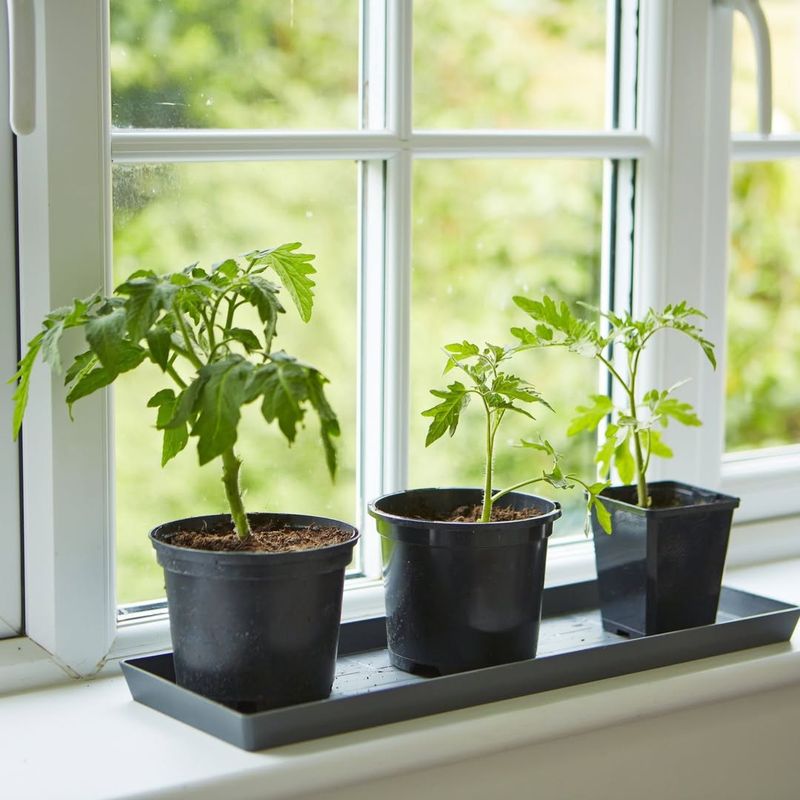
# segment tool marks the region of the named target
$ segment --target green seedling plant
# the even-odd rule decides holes
[[[62,371],[59,344],[65,331],[78,328],[83,331],[88,349],[76,356],[64,374],[69,412],[77,400],[113,383],[118,376],[149,362],[158,366],[169,384],[151,397],[147,406],[155,409],[157,429],[163,431],[162,467],[182,451],[194,436],[200,465],[221,458],[223,485],[237,535],[244,540],[251,534],[240,487],[241,461],[234,450],[242,406],[258,400],[266,423],[275,422],[291,446],[309,408],[316,412],[328,471],[333,478],[336,470],[335,437],[339,436],[339,423],[323,392],[327,380],[318,370],[273,347],[279,315],[286,312],[279,299],[279,287],[265,276],[268,272],[277,277],[305,323],[310,319],[313,306],[313,255],[302,253],[298,242],[227,259],[207,270],[195,264],[171,274],[159,275],[149,270],[137,270],[108,297],[98,293],[47,314],[41,329],[28,344],[15,377],[13,432],[19,434],[28,398],[32,368],[39,357],[56,372]],[[248,318],[259,322],[252,326],[242,321],[247,307],[255,309]]]
[[[647,471],[653,457],[670,458],[674,454],[663,439],[661,431],[672,421],[689,426],[700,426],[701,422],[691,405],[675,396],[675,392],[685,380],[665,389],[654,388],[641,392],[639,381],[642,355],[656,334],[670,330],[686,335],[699,345],[712,367],[717,368],[713,343],[706,339],[695,320],[706,315],[684,302],[668,305],[661,311],[649,309],[641,319],[635,319],[629,314],[604,313],[585,305],[607,321],[607,333],[602,333],[598,322],[577,317],[564,302],[558,303],[546,296],[540,301],[517,296],[513,302],[536,323],[533,328],[515,327],[511,331],[524,347],[564,346],[585,356],[593,357],[603,364],[621,391],[622,405],[617,405],[606,395],[592,394],[588,404],[579,406],[568,430],[569,435],[596,430],[602,421],[608,419],[603,440],[598,447],[595,458],[602,476],[608,476],[613,465],[624,484],[637,483],[637,505],[647,509],[652,502],[647,490]],[[615,353],[620,349],[624,357],[615,359],[611,355],[612,347]]]
[[[446,345],[445,374],[457,369],[467,377],[467,384],[457,380],[449,384],[446,389],[434,389],[429,392],[440,401],[436,405],[422,412],[423,416],[432,418],[426,437],[426,448],[447,433],[452,437],[457,430],[462,413],[474,397],[483,410],[485,421],[484,460],[484,482],[480,523],[491,522],[493,505],[502,497],[521,488],[542,482],[558,489],[568,489],[579,483],[587,493],[587,510],[595,509],[602,523],[610,527],[610,518],[607,511],[598,501],[598,494],[609,485],[603,482],[587,484],[576,475],[564,473],[559,463],[559,455],[547,440],[522,439],[518,445],[544,454],[550,459],[549,469],[543,469],[541,473],[500,490],[493,491],[495,449],[498,430],[509,412],[525,416],[531,420],[536,419],[528,409],[537,405],[553,410],[535,387],[518,376],[506,371],[504,366],[520,348],[487,344],[482,348],[466,340],[461,342]]]

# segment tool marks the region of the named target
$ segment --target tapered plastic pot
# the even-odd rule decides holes
[[[715,623],[733,512],[739,504],[738,498],[673,481],[664,481],[647,484],[654,505],[647,509],[636,506],[636,486],[610,487],[602,492],[601,497],[612,518],[612,534],[606,534],[599,525],[594,512],[592,517],[599,595],[604,628],[610,632],[636,637]]]
[[[154,529],[149,535],[165,575],[176,679],[180,686],[242,711],[254,711],[321,699],[330,695],[336,660],[345,568],[351,560],[358,533],[355,528],[337,520],[301,515],[249,514],[251,525],[271,524],[277,527],[334,527],[352,534],[345,543],[309,550],[282,553],[205,551],[171,545],[171,537],[179,531],[214,530],[231,519],[228,515],[213,515],[169,522]]]
[[[445,516],[460,506],[471,506],[483,502],[480,489],[413,489],[383,496],[370,504],[369,513],[375,518],[382,541],[388,647],[391,663],[402,670],[429,675],[441,675],[533,658],[537,647],[548,536],[561,512],[558,503],[523,493],[511,493],[496,504],[519,509],[535,508],[540,514],[521,520],[484,523],[443,522],[414,518],[415,509],[426,508],[432,517]]]

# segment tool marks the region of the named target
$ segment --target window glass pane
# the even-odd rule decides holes
[[[800,162],[787,161],[736,165],[733,169],[733,196],[731,212],[732,247],[728,305],[728,353],[726,431],[727,450],[737,450],[800,443],[800,275],[800,231],[797,221],[800,216]]]
[[[114,215],[115,281],[119,282],[137,267],[171,271],[197,261],[207,265],[228,256],[289,241],[302,241],[304,251],[316,254],[316,302],[311,322],[303,324],[283,291],[287,313],[280,321],[275,345],[321,369],[330,380],[328,395],[342,425],[337,482],[332,485],[325,468],[316,419],[312,417],[290,450],[276,428],[265,424],[256,403],[245,407],[237,448],[244,460],[243,475],[248,510],[317,514],[353,521],[355,505],[356,251],[356,170],[352,163],[298,163],[117,166],[114,170]],[[118,601],[123,603],[163,597],[163,582],[146,533],[160,521],[226,511],[218,460],[198,468],[195,440],[162,470],[160,466],[160,434],[155,430],[153,410],[145,407],[149,397],[167,384],[155,366],[149,371],[138,369],[119,378],[115,384]]]
[[[443,345],[467,338],[478,343],[513,344],[509,328],[528,319],[511,301],[514,294],[536,297],[547,291],[569,301],[582,300],[597,305],[600,301],[600,269],[602,162],[494,161],[419,161],[414,172],[414,238],[412,282],[410,486],[482,486],[484,415],[475,403],[466,409],[455,437],[444,437],[425,449],[425,435],[429,421],[419,413],[437,402],[428,390],[445,387],[454,377],[454,373],[443,376]],[[535,385],[556,410],[555,414],[542,407],[535,411],[536,423],[514,414],[506,417],[497,440],[496,485],[499,489],[540,473],[545,464],[535,452],[512,446],[521,437],[547,437],[565,456],[565,465],[590,479],[595,475],[593,435],[566,438],[567,421],[576,406],[597,390],[597,371],[592,360],[556,349],[525,354],[510,362],[511,370]],[[557,524],[557,533],[574,533],[582,531],[583,512],[580,492],[555,492],[537,485],[531,491],[558,499],[565,507],[565,520]]]
[[[313,0],[276,2],[268,0],[111,0],[111,38],[112,122],[118,128],[339,128],[356,126],[358,102],[359,16],[357,0]]]
[[[414,123],[419,128],[600,128],[604,126],[606,42],[606,4],[601,0],[583,0],[579,2],[522,2],[518,0],[472,0],[455,4],[432,0],[414,0]]]
[[[797,77],[800,72],[800,7],[795,0],[760,0],[768,21],[773,63],[773,132],[782,133],[800,130],[800,95],[797,90]],[[752,35],[743,14],[736,13],[734,18],[733,84],[732,89],[732,130],[737,131],[755,131],[757,127],[757,115],[758,101],[755,54]]]

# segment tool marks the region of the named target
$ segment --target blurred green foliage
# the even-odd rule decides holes
[[[352,521],[355,512],[358,167],[348,162],[123,164],[114,167],[114,271],[117,282],[138,266],[162,271],[292,239],[317,256],[318,297],[311,324],[283,320],[279,337],[331,378],[330,396],[342,424],[339,478],[332,487],[317,456],[316,430],[306,431],[288,453],[256,418],[245,418],[240,429],[248,507],[324,514]],[[443,344],[466,337],[505,343],[514,314],[511,295],[549,292],[570,301],[599,302],[602,164],[596,161],[420,161],[414,168],[411,349],[410,485],[481,484],[480,420],[465,419],[461,438],[424,450],[425,422],[418,413],[430,404],[428,389],[440,383]],[[112,121],[116,127],[357,129],[358,125],[359,3],[354,0],[111,0]],[[603,0],[469,0],[453,5],[434,0],[415,0],[414,119],[417,127],[601,128],[605,104],[606,18]],[[787,231],[800,206],[799,180],[751,167],[751,180],[738,170],[735,182],[735,268],[732,275],[729,448],[797,440],[797,346],[790,333],[798,312],[796,243]],[[162,471],[154,416],[145,406],[158,378],[138,373],[121,378],[115,390],[119,601],[126,602],[163,596],[162,579],[145,536],[158,522],[225,508],[217,471],[199,467],[188,450]],[[554,353],[528,354],[519,371],[553,403],[557,415],[544,411],[536,424],[507,430],[508,441],[542,432],[564,451],[568,468],[592,473],[593,441],[563,436],[569,414],[598,380],[592,363]],[[533,454],[509,446],[498,448],[497,481],[505,483],[530,470]],[[782,278],[780,294],[756,292],[746,277],[762,271],[767,241],[774,275]],[[561,532],[580,531],[580,501],[567,501]],[[768,359],[756,345],[766,339],[776,346]],[[793,368],[781,360],[794,352]],[[749,340],[740,330],[753,325]]]

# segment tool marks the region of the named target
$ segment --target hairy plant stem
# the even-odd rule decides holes
[[[486,454],[485,475],[483,497],[483,506],[480,521],[483,523],[491,521],[491,517],[493,502],[492,494],[493,474],[493,452],[494,438],[491,411],[484,401],[486,412]]]
[[[637,503],[640,507],[645,508],[649,507],[646,477],[646,468],[638,432],[635,427],[631,433],[633,440],[634,448],[635,470],[637,485]],[[630,414],[633,419],[637,421],[637,410],[632,380],[629,394],[630,406]]]
[[[244,507],[239,484],[239,473],[242,462],[236,455],[232,447],[222,452],[223,468],[223,475],[222,480],[237,535],[241,541],[250,537],[251,532]]]

